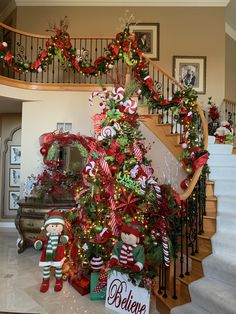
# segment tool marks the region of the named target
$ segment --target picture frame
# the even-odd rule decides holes
[[[135,33],[137,41],[137,45],[140,50],[149,58],[153,60],[159,60],[160,56],[159,41],[160,43],[160,24],[158,23],[140,23],[136,24],[130,24],[130,31],[131,33]]]
[[[9,171],[9,186],[12,187],[20,187],[20,168],[10,168]]]
[[[19,145],[11,145],[10,148],[10,164],[13,165],[20,165],[21,161],[21,146]]]
[[[195,90],[196,90],[198,94],[205,94],[206,92],[206,56],[173,56],[173,75],[177,81],[186,86],[190,86]]]
[[[18,191],[9,191],[9,210],[17,210],[19,207],[18,203],[20,199],[20,192]]]

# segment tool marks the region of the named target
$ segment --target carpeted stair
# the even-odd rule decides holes
[[[176,307],[171,310],[171,314],[208,314],[236,314],[236,155],[232,155],[232,145],[218,144],[209,144],[209,150],[210,154],[209,163],[211,173],[209,179],[215,181],[214,193],[217,198],[217,225],[216,232],[212,238],[212,254],[205,258],[202,263],[204,277],[196,281],[192,282],[189,286],[189,290],[191,298],[191,302],[181,306]]]

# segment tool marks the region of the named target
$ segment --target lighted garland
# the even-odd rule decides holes
[[[45,48],[41,50],[36,60],[32,61],[18,62],[8,49],[6,42],[0,43],[0,58],[4,60],[5,65],[20,73],[35,72],[42,72],[53,60],[56,55],[63,65],[76,71],[88,76],[96,76],[106,73],[112,69],[115,60],[124,60],[128,66],[132,67],[135,78],[141,85],[141,95],[147,99],[148,103],[151,108],[161,108],[166,109],[171,108],[179,118],[179,122],[183,124],[184,139],[183,148],[183,154],[182,159],[188,173],[188,182],[196,168],[193,164],[193,157],[191,157],[192,149],[197,146],[194,153],[200,156],[206,153],[201,146],[201,143],[196,143],[197,132],[194,128],[198,114],[194,105],[197,98],[196,92],[190,88],[175,93],[172,99],[165,99],[159,90],[155,88],[153,80],[149,74],[148,61],[145,60],[141,51],[137,46],[137,40],[134,34],[130,34],[128,25],[123,32],[118,33],[113,41],[109,43],[104,55],[96,59],[93,65],[87,61],[82,60],[76,53],[76,49],[72,47],[70,36],[65,30],[55,29],[55,35],[50,38],[45,44]]]

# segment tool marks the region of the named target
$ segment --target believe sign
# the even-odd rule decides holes
[[[138,287],[133,285],[128,279],[127,275],[116,271],[112,271],[108,278],[106,296],[106,302],[105,306],[110,309],[119,313],[149,314],[150,298],[150,294],[147,289]]]

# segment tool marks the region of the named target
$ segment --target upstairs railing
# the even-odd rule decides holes
[[[159,282],[158,293],[165,297],[168,295],[167,290],[171,291],[172,297],[177,299],[176,285],[178,276],[182,277],[190,274],[188,259],[189,255],[195,255],[198,251],[198,234],[203,233],[203,217],[205,213],[205,205],[206,173],[202,171],[203,166],[199,165],[194,169],[189,169],[186,175],[185,190],[180,196],[182,213],[180,225],[175,224],[170,236],[174,244],[174,257],[172,265],[174,274],[171,283],[168,279],[169,268],[163,262],[159,268]],[[141,100],[149,102],[149,114],[159,114],[161,118],[161,124],[171,124],[171,134],[180,133],[180,144],[185,150],[184,145],[190,141],[185,134],[194,132],[194,145],[201,150],[207,150],[208,138],[207,124],[205,120],[203,112],[197,102],[193,101],[187,112],[183,112],[184,106],[184,97],[182,93],[180,99],[181,105],[176,102],[172,102],[173,97],[177,101],[176,93],[186,90],[185,88],[152,61],[144,56],[145,64],[145,71],[149,74],[144,78],[139,78],[140,84],[148,89],[148,93]],[[70,64],[59,56],[52,56],[51,63],[41,72],[26,71],[22,73],[5,66],[4,62],[0,62],[0,74],[5,77],[30,83],[63,84],[93,84],[97,82],[98,75],[102,82],[107,84],[114,83],[114,80],[124,84],[127,76],[127,69],[131,69],[124,60],[120,58],[113,62],[113,66],[107,68],[104,74],[99,73],[94,76],[88,75],[84,72],[76,71],[70,67]],[[50,37],[48,36],[38,36],[16,30],[10,27],[0,24],[0,28],[1,40],[7,43],[10,50],[20,64],[27,66],[29,60],[35,60],[42,49],[46,44]],[[71,41],[77,57],[85,64],[92,64],[101,56],[107,55],[107,47],[112,38],[72,38]],[[156,95],[161,96],[162,102],[155,106],[155,94],[151,93],[154,100],[150,102],[149,91],[150,91],[149,80],[152,87],[157,91]],[[193,115],[194,121],[189,129],[188,119],[192,119]],[[129,75],[137,77],[134,70]],[[176,272],[179,266],[180,273]],[[187,122],[183,123],[185,117]],[[174,109],[179,108],[178,112]]]
[[[46,83],[50,84],[67,83],[71,84],[75,83],[86,84],[93,84],[97,83],[97,76],[89,76],[79,71],[74,70],[71,66],[70,61],[67,60],[64,62],[60,55],[52,55],[50,63],[44,71],[40,72],[24,71],[23,73],[12,70],[0,63],[0,74],[6,77],[16,79],[22,81],[34,83]],[[6,42],[9,50],[14,57],[16,62],[24,65],[27,67],[30,61],[36,60],[41,51],[45,49],[51,36],[33,34],[15,29],[1,23],[0,24],[0,42]],[[106,55],[108,44],[115,38],[107,37],[74,37],[69,39],[75,51],[76,57],[83,62],[84,66],[94,63],[100,56]],[[108,84],[120,79],[122,84],[124,83],[126,67],[124,61],[124,60],[114,60],[114,67],[101,77],[103,84]],[[119,77],[117,77],[117,73],[119,73]]]
[[[236,132],[236,101],[233,101],[228,99],[224,99],[223,102],[222,106],[222,110],[224,115],[224,120],[228,121],[231,125],[233,129],[233,133],[235,136]]]

